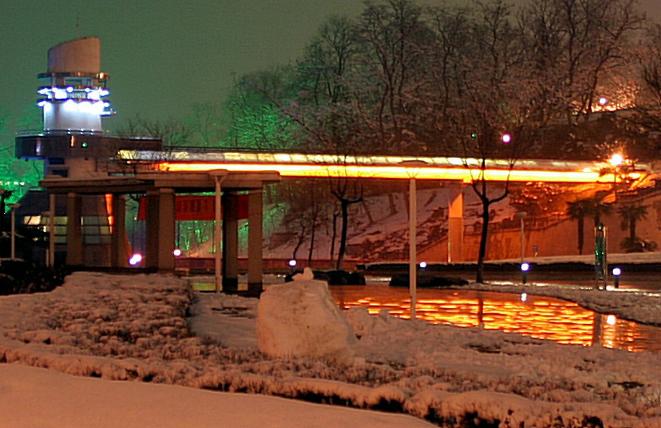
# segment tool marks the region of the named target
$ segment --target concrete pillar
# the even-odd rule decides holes
[[[175,258],[174,254],[176,235],[175,208],[175,194],[174,189],[160,189],[159,193],[158,202],[159,243],[158,250],[158,271],[174,271],[175,265]]]
[[[159,195],[158,191],[149,191],[146,195],[146,220],[145,259],[144,266],[148,268],[158,268],[159,231]]]
[[[222,265],[223,289],[223,293],[236,293],[238,290],[238,204],[237,195],[226,191],[222,196],[223,226],[222,238],[223,266]]]
[[[66,255],[66,264],[72,266],[78,266],[83,264],[83,246],[81,220],[81,195],[72,192],[67,194],[66,210],[67,220],[66,234],[67,232],[66,243],[67,252]]]
[[[262,292],[262,269],[263,265],[262,254],[262,238],[263,204],[262,188],[249,191],[248,200],[248,219],[249,225],[248,248],[248,295],[257,296]]]
[[[128,257],[126,251],[126,245],[127,241],[125,219],[126,214],[125,207],[125,197],[122,195],[112,194],[112,208],[113,222],[111,234],[111,267],[127,267]]]
[[[449,188],[450,190],[448,213],[448,263],[460,262],[464,260],[463,247],[464,235],[463,212],[464,199],[463,192],[463,185],[460,184]]]

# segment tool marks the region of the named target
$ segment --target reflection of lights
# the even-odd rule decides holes
[[[616,324],[617,320],[616,316],[614,315],[608,315],[606,319],[607,324],[613,326]]]
[[[181,249],[177,248],[173,250],[173,255],[176,257],[178,257],[182,255],[182,253]]]
[[[425,269],[427,266],[427,262],[423,261],[419,263],[419,267],[423,269]]]
[[[129,264],[132,266],[135,266],[139,264],[143,260],[143,256],[139,253],[136,253],[132,255],[129,260]]]
[[[291,259],[290,261],[289,259],[288,265],[293,268],[294,267],[298,264],[297,263],[295,259]]]
[[[523,294],[522,292],[520,298],[522,302],[526,302],[527,300],[527,293],[524,292]]]
[[[476,327],[480,325],[485,329],[515,332],[532,337],[550,340],[565,344],[574,344],[588,346],[594,345],[595,335],[594,327],[595,317],[603,317],[573,303],[540,296],[530,300],[526,293],[526,302],[522,301],[523,294],[510,295],[486,292],[466,291],[452,291],[423,289],[418,291],[419,297],[417,305],[418,318],[432,324],[447,324],[462,327]],[[377,314],[387,309],[391,315],[408,319],[410,314],[410,303],[407,289],[403,288],[384,287],[380,285],[368,285],[357,287],[339,287],[331,288],[331,293],[344,309],[359,307],[366,308],[370,314]],[[602,345],[630,351],[657,350],[661,341],[655,339],[661,336],[650,328],[643,327],[631,322],[617,320],[617,327],[613,327],[607,317],[603,325],[603,335],[595,337]]]

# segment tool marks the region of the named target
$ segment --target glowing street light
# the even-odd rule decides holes
[[[501,137],[501,139],[502,143],[507,144],[508,144],[511,142],[512,138],[511,134],[508,133],[504,133]]]
[[[622,272],[620,268],[618,267],[616,267],[612,269],[612,273],[614,285],[615,288],[619,288],[620,277]]]
[[[297,263],[298,262],[294,259],[292,259],[288,261],[288,264],[291,269],[292,267],[292,269],[296,267]]]
[[[525,262],[522,262],[520,266],[522,278],[522,284],[526,284],[527,282],[527,275],[530,268],[530,267],[529,263]]]
[[[624,162],[624,158],[622,154],[620,153],[614,153],[611,157],[608,162],[609,162],[611,166],[616,167],[620,166]]]
[[[182,255],[182,253],[181,249],[177,248],[173,250],[173,255],[176,257],[178,257]]]
[[[427,262],[423,261],[419,263],[419,267],[422,269],[424,269],[428,266]]]
[[[129,260],[129,265],[134,266],[136,266],[142,262],[143,258],[143,257],[140,253],[136,253],[132,255]]]
[[[608,103],[608,99],[604,97],[600,97],[598,100],[598,104],[603,107],[604,106]]]

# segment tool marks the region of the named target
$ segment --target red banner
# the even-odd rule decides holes
[[[175,200],[176,220],[179,221],[205,220],[210,221],[215,219],[215,196],[211,195],[207,196],[189,195],[175,195]],[[248,218],[248,200],[247,195],[236,195],[237,201],[237,215],[239,219],[244,219]],[[146,220],[147,202],[146,197],[142,197],[139,202],[138,217],[139,222]]]

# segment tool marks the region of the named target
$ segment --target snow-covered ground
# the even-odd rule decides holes
[[[201,428],[225,426],[238,427],[306,428],[310,427],[329,428],[342,428],[350,426],[401,427],[428,427],[432,425],[413,417],[308,403],[260,395],[214,392],[177,386],[159,385],[137,382],[116,382],[72,376],[53,371],[16,364],[2,364],[0,371],[0,426],[10,428],[32,427],[39,428],[88,427],[101,428],[143,428],[147,427],[170,428],[194,427]]]
[[[398,319],[384,314],[373,316],[358,308],[344,313],[357,339],[350,362],[308,358],[270,358],[259,352],[255,346],[256,300],[222,295],[194,295],[183,280],[161,275],[138,276],[77,273],[67,278],[65,285],[50,293],[0,297],[0,361],[49,368],[65,373],[115,380],[138,380],[230,392],[255,393],[377,410],[381,409],[402,412],[446,426],[459,426],[467,421],[500,421],[502,426],[575,427],[602,423],[608,427],[657,428],[661,426],[661,354],[648,352],[632,353],[602,348],[563,345],[503,332],[435,325]],[[29,407],[4,406],[0,416],[28,414]],[[118,394],[108,382],[99,394]],[[4,376],[0,378],[0,395],[7,390]],[[169,401],[150,401],[165,407]],[[65,413],[77,411],[62,404]],[[294,409],[275,411],[289,415]],[[32,376],[25,386],[32,390]],[[136,395],[152,393],[146,388]]]

